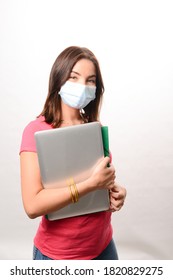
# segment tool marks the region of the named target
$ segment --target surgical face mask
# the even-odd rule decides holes
[[[78,83],[67,81],[61,88],[60,92],[59,93],[61,97],[63,102],[69,106],[74,108],[81,109],[82,109],[88,105],[91,101],[95,99],[96,86],[88,86]]]

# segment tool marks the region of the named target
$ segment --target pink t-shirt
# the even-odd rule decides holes
[[[62,260],[86,260],[92,259],[98,256],[107,246],[112,238],[111,212],[106,211],[74,217],[70,218],[62,219],[54,221],[49,221],[43,216],[38,228],[36,235],[34,239],[34,245],[45,255],[53,259]],[[48,124],[44,121],[44,117],[40,117],[35,120],[29,123],[24,130],[21,143],[20,152],[36,152],[36,145],[34,137],[34,133],[37,131],[52,129],[52,126]]]

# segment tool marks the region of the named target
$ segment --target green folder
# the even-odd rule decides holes
[[[104,155],[105,157],[110,155],[109,148],[109,137],[108,130],[108,126],[102,126],[101,129],[102,135],[103,145],[104,151]]]

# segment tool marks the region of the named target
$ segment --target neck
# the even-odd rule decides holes
[[[61,121],[62,125],[72,125],[79,124],[83,123],[83,119],[82,118],[79,110],[68,106],[66,104],[62,104],[62,108],[61,106],[62,112],[62,117]]]

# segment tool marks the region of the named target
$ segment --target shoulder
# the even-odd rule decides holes
[[[36,152],[35,134],[38,131],[52,129],[52,127],[50,124],[46,123],[44,118],[42,115],[34,120],[30,121],[26,126],[23,131],[22,138],[21,146],[20,148],[20,152],[25,151]]]
[[[51,129],[52,127],[51,125],[45,122],[45,118],[42,116],[41,116],[37,118],[36,119],[29,122],[24,129],[24,132],[30,131],[28,132],[34,132],[42,130]]]

